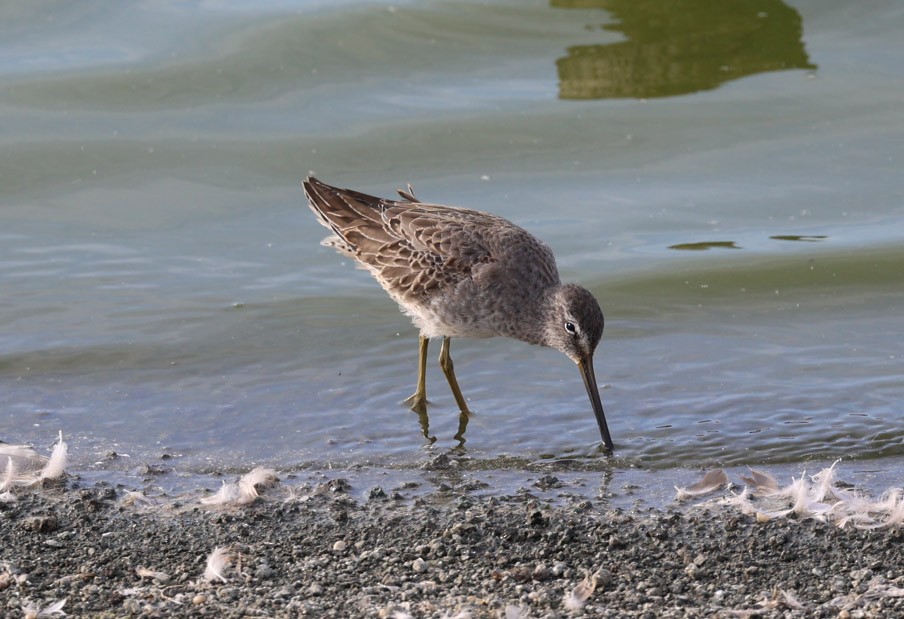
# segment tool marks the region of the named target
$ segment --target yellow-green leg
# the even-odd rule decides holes
[[[455,376],[453,364],[450,354],[450,338],[445,336],[443,338],[439,359],[439,363],[446,377],[461,413],[466,415],[470,414],[467,404],[462,394]]]
[[[423,417],[426,417],[426,407],[427,403],[426,390],[426,372],[427,354],[429,339],[420,335],[419,340],[418,381],[415,393],[406,399],[405,403],[409,405],[411,409]]]
[[[464,436],[470,419],[470,412],[460,412],[459,417],[459,424],[458,431],[454,437],[459,443],[458,447],[462,449],[466,440]]]

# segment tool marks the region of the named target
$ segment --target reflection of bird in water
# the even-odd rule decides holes
[[[558,349],[573,360],[580,369],[606,448],[613,449],[594,374],[593,355],[603,333],[604,317],[596,300],[588,290],[575,284],[561,284],[552,250],[525,230],[498,216],[473,210],[421,203],[408,191],[399,191],[403,201],[386,200],[351,190],[332,187],[310,176],[303,184],[310,206],[322,224],[333,232],[323,243],[351,257],[368,270],[420,330],[418,388],[406,402],[424,418],[426,414],[426,356],[429,339],[442,337],[439,361],[466,424],[469,409],[455,378],[450,351],[450,338],[505,336]],[[462,440],[463,424],[457,437]]]

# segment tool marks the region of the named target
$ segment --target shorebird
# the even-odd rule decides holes
[[[504,336],[557,349],[578,365],[606,449],[614,449],[594,375],[593,356],[604,330],[604,316],[596,299],[587,289],[576,284],[561,284],[553,253],[548,246],[522,228],[501,217],[476,210],[425,203],[414,197],[412,189],[398,191],[402,201],[383,199],[356,191],[330,186],[311,176],[302,183],[309,205],[321,224],[333,233],[321,242],[354,259],[371,274],[420,331],[417,391],[405,401],[419,414],[426,415],[426,359],[429,339],[442,338],[439,362],[464,419],[471,414],[455,377],[450,351],[451,337],[482,338]]]

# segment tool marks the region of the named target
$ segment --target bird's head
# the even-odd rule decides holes
[[[593,355],[602,336],[604,325],[604,316],[597,300],[587,289],[575,284],[567,284],[557,287],[551,294],[544,327],[543,344],[560,351],[576,363],[581,373],[605,445],[611,451],[613,447],[597,385],[593,365]]]
[[[583,360],[591,360],[594,352],[602,336],[604,325],[604,316],[596,299],[587,289],[575,284],[566,284],[555,289],[550,298],[551,311],[546,314],[543,344],[560,351],[578,364]]]

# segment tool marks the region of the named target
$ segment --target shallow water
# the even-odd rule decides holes
[[[457,445],[458,415],[441,373],[430,363],[430,448],[418,418],[399,404],[415,387],[416,332],[372,280],[317,242],[325,235],[305,206],[299,182],[310,170],[332,183],[387,196],[410,181],[421,199],[494,211],[524,226],[554,247],[564,279],[582,282],[601,299],[608,325],[595,364],[620,465],[660,468],[903,456],[904,194],[900,170],[904,147],[904,12],[896,2],[758,2],[711,12],[709,3],[682,3],[682,14],[663,13],[662,3],[554,2],[311,2],[79,5],[11,4],[0,9],[0,439],[45,445],[63,429],[83,467],[112,450],[140,459],[174,454],[183,468],[240,467],[251,461],[286,467],[364,464],[409,467]],[[514,341],[457,341],[453,346],[459,380],[474,409],[463,452],[489,469],[552,459],[603,465],[596,426],[577,369],[561,355]]]

